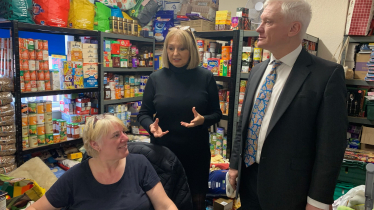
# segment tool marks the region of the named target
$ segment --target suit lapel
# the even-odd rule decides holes
[[[249,81],[248,79],[249,86],[247,90],[246,102],[245,103],[245,108],[242,109],[243,113],[243,117],[242,122],[243,120],[242,127],[243,131],[246,131],[248,128],[250,113],[252,112],[252,108],[255,95],[258,86],[267,67],[269,62],[269,59],[259,64],[258,69],[259,70],[252,69],[251,75],[251,79]]]
[[[266,136],[267,137],[278,121],[284,113],[298,92],[311,70],[307,67],[311,64],[311,57],[308,52],[303,49],[302,50],[293,67],[288,78],[279,98],[272,115]]]

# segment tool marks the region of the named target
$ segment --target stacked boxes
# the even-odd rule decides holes
[[[224,128],[217,127],[216,133],[210,133],[210,148],[211,156],[221,155],[225,160],[227,157],[227,139],[228,138],[224,137]]]
[[[83,84],[79,83],[81,85],[85,87],[85,88],[98,87],[98,81],[97,83],[98,73],[98,55],[97,51],[98,47],[97,44],[83,44],[83,80]],[[82,78],[79,74],[76,78],[80,83]]]
[[[231,12],[227,10],[223,10],[219,11],[216,11],[216,19],[215,30],[230,30],[231,24]]]
[[[51,90],[51,84],[49,70],[49,66],[48,41],[44,40],[40,40],[28,39],[19,38],[19,45],[20,67],[21,75],[23,75],[24,88],[21,88],[21,91],[28,92],[35,92],[40,91]]]
[[[232,17],[231,22],[231,30],[250,30],[250,22],[248,16],[248,12],[249,12],[248,8],[240,7],[238,9],[237,7],[236,17]]]

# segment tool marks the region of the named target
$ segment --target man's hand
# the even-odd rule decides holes
[[[155,122],[150,125],[150,132],[155,136],[153,137],[160,138],[168,133],[170,131],[167,131],[163,132],[161,128],[158,124],[159,120],[160,119],[156,118]]]
[[[229,169],[229,182],[233,188],[235,192],[237,186],[237,182],[236,180],[238,176],[238,170],[234,169]]]
[[[192,109],[193,115],[194,113],[194,118],[190,123],[182,122],[181,121],[181,125],[186,127],[189,128],[201,125],[203,124],[205,119],[204,118],[204,117],[197,112],[194,106]]]
[[[308,203],[306,207],[306,210],[324,210],[313,206]]]

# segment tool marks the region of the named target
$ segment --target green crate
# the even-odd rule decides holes
[[[338,182],[335,189],[334,194],[334,200],[335,200],[347,193],[349,190],[357,186],[359,186],[352,183],[342,182]]]
[[[340,172],[338,179],[339,182],[354,183],[352,184],[359,185],[365,185],[366,175],[366,165],[367,163],[359,161],[348,160],[344,160],[341,167]]]
[[[373,121],[374,121],[374,101],[368,101],[367,104],[367,119]]]

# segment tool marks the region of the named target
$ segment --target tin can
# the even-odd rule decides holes
[[[28,136],[26,137],[22,137],[22,145],[23,149],[29,148],[29,140]]]
[[[31,77],[30,79],[30,74],[29,70],[23,70],[24,80],[25,81],[30,81]]]
[[[32,135],[36,135],[37,133],[37,125],[29,125],[29,136]]]
[[[37,125],[37,135],[39,136],[40,135],[44,135],[45,133],[45,125],[43,124],[39,125],[41,124]]]
[[[24,49],[25,48],[24,43],[24,39],[23,38],[19,38],[19,47],[20,49]]]
[[[43,126],[45,122],[44,118],[44,114],[36,114],[37,118],[37,124],[39,125],[43,124]]]
[[[130,76],[129,78],[129,82],[130,86],[135,85],[135,77],[134,76]]]
[[[131,94],[130,89],[125,89],[124,93],[125,91],[125,96],[123,97],[127,98],[130,98],[131,96]]]
[[[20,49],[19,52],[20,59],[24,59],[25,60],[29,59],[29,50],[25,49]]]
[[[22,137],[28,137],[29,135],[29,126],[22,126]]]
[[[45,91],[45,81],[44,80],[42,81],[37,81],[37,90],[40,91]]]
[[[28,59],[31,60],[35,60],[36,58],[35,50],[28,50]]]
[[[126,112],[122,112],[121,115],[120,119],[122,120],[120,121],[125,121],[126,119]]]
[[[44,113],[44,119],[45,123],[49,122],[53,123],[52,120],[52,112],[48,112]]]
[[[28,117],[28,125],[36,125],[37,123],[37,115],[35,114],[29,114]]]
[[[43,50],[42,55],[43,53],[43,60],[46,61],[49,59],[49,54],[47,50]]]
[[[31,91],[32,92],[37,92],[37,88],[36,81],[34,80],[32,81],[30,81]]]
[[[36,60],[36,68],[38,68],[38,70],[45,70],[43,69],[43,65],[42,61],[38,60]]]
[[[48,50],[48,40],[43,40],[43,50]]]
[[[36,60],[43,60],[43,50],[37,50],[35,51],[36,53]]]
[[[50,71],[48,70],[44,70],[44,79],[46,80],[50,80],[51,76],[50,78]]]
[[[35,60],[28,60],[29,66],[29,70],[36,70],[36,65]]]
[[[130,98],[131,98],[135,97],[135,93],[134,92],[130,92]]]
[[[124,85],[124,89],[126,90],[130,90],[130,85],[128,84],[129,85]]]
[[[49,61],[47,60],[45,60],[42,62],[43,66],[44,71],[45,70],[49,70]]]
[[[54,133],[53,130],[53,122],[46,122],[45,125],[45,133],[48,134],[53,134]]]
[[[22,126],[28,126],[28,116],[26,114],[22,114]]]
[[[31,70],[29,71],[30,75],[30,81],[36,81],[36,71],[35,70]]]
[[[51,81],[49,80],[45,80],[45,90],[51,90]]]
[[[25,92],[31,92],[31,85],[30,81],[26,81],[24,82],[25,86]]]
[[[36,50],[41,49],[43,49],[43,40],[38,40],[40,39],[36,40],[35,41],[35,48]]]
[[[61,131],[64,131],[66,136],[67,126],[66,121],[64,120],[60,120],[59,123],[59,127],[60,129],[59,130],[61,135]]]
[[[38,146],[38,144],[37,135],[31,135],[27,138],[29,138],[29,146],[30,148],[34,148]]]
[[[44,104],[42,103],[38,103],[36,104],[37,110],[37,114],[44,114]]]
[[[43,104],[44,106],[45,112],[48,112],[46,113],[51,112],[52,112],[52,101],[47,101]]]
[[[31,114],[36,114],[37,112],[37,108],[35,107],[37,107],[36,103],[32,102],[29,102],[28,105],[28,113]]]
[[[31,50],[35,50],[34,41],[34,39],[28,39],[28,49]]]
[[[41,146],[46,144],[45,139],[45,135],[37,135],[37,138],[38,146]]]
[[[54,144],[53,135],[54,134],[45,134],[46,145],[47,144]]]
[[[29,64],[28,60],[22,60],[24,59],[20,60],[20,65],[22,66],[22,70],[29,70]]]
[[[37,76],[36,74],[36,78],[38,81],[42,81],[46,79],[45,78],[44,70],[36,70]]]
[[[53,135],[53,142],[56,143],[60,143],[60,134],[58,133],[59,134],[56,133],[54,134]]]

